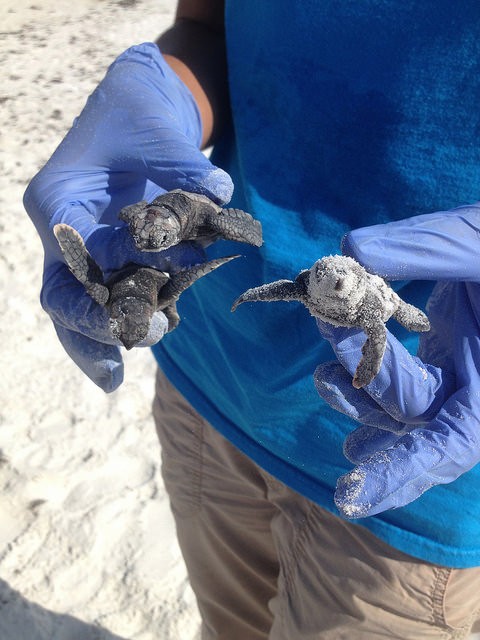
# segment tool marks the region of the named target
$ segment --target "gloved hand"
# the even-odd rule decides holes
[[[41,237],[45,252],[44,274],[41,296],[42,305],[52,318],[58,336],[68,354],[93,381],[107,392],[116,389],[123,380],[123,364],[120,351],[109,335],[107,312],[92,300],[67,268],[52,230],[56,223],[65,223],[75,228],[81,235],[90,253],[106,275],[130,262],[171,272],[185,265],[201,261],[204,253],[188,242],[161,253],[143,253],[135,249],[126,224],[117,219],[118,212],[126,205],[142,200],[150,201],[165,191],[178,188],[204,194],[222,204],[230,199],[233,188],[230,176],[212,165],[199,149],[202,133],[200,115],[192,94],[166,63],[155,44],[147,43],[129,49],[117,58],[64,139],[45,166],[32,180],[25,193],[24,204]],[[154,344],[166,332],[167,322],[163,314],[156,314],[145,344]]]
[[[426,308],[432,328],[427,334],[421,334],[418,354],[414,358],[390,333],[380,373],[367,387],[356,391],[351,385],[352,376],[360,357],[365,336],[362,331],[335,328],[323,322],[317,322],[321,333],[332,345],[340,362],[321,364],[315,372],[315,382],[320,395],[334,408],[362,424],[345,439],[344,454],[356,467],[338,480],[335,501],[340,513],[349,518],[360,518],[408,504],[434,485],[451,482],[480,462],[480,279],[480,205],[474,205],[356,230],[345,237],[342,250],[373,272],[389,280],[437,280]]]

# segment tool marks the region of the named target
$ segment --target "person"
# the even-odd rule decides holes
[[[148,338],[159,364],[154,411],[162,452],[162,471],[176,521],[178,536],[202,618],[202,639],[257,640],[368,638],[466,638],[480,615],[480,376],[479,238],[480,148],[480,25],[478,4],[470,0],[425,2],[273,2],[201,0],[179,0],[175,23],[157,42],[133,46],[115,60],[62,143],[26,189],[25,206],[43,240],[46,258],[41,299],[68,354],[97,385],[110,392],[121,384],[123,372],[120,350],[110,336],[105,311],[91,300],[66,267],[52,234],[53,225],[62,221],[76,228],[105,274],[130,261],[173,270],[202,258],[195,244],[183,243],[165,253],[139,253],[116,216],[121,207],[179,187],[252,212],[263,224],[264,245],[259,249],[220,240],[205,250],[210,258],[240,251],[244,256],[195,283],[178,302],[182,324],[165,338],[166,322],[160,313]],[[392,323],[380,374],[363,390],[350,384],[366,336],[359,330],[341,329],[313,319],[299,303],[244,304],[232,315],[230,305],[246,288],[295,275],[320,257],[342,251],[387,280],[404,299],[427,310],[432,329],[419,340]],[[210,160],[200,150],[214,143]]]

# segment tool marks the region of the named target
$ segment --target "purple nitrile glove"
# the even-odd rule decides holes
[[[358,261],[370,271],[390,280],[438,280],[426,307],[432,329],[421,336],[418,354],[413,357],[389,332],[387,347],[380,372],[367,387],[357,390],[351,386],[352,375],[360,358],[365,336],[362,331],[335,328],[323,322],[317,322],[321,333],[332,345],[340,362],[320,364],[315,373],[315,383],[322,398],[334,408],[362,424],[346,438],[343,452],[356,468],[338,479],[335,501],[340,513],[349,518],[361,518],[410,503],[431,487],[453,481],[480,461],[480,264],[478,257],[480,246],[480,205],[471,205],[448,211],[413,217],[409,219],[355,230],[344,238],[343,251]]]
[[[93,302],[82,286],[68,270],[52,230],[57,223],[67,223],[79,232],[92,256],[106,275],[130,262],[171,272],[186,265],[202,261],[203,251],[191,243],[182,243],[164,252],[148,253],[136,250],[126,224],[117,220],[118,213],[124,206],[143,200],[151,201],[162,192],[179,188],[206,195],[222,205],[230,200],[233,188],[230,177],[220,169],[212,165],[199,149],[202,136],[202,126],[197,106],[191,93],[165,61],[154,43],[147,43],[129,48],[115,60],[68,133],[45,166],[32,180],[25,193],[24,204],[42,240],[45,252],[44,276],[41,297],[42,305],[52,318],[58,337],[69,355],[86,374],[105,391],[114,391],[123,381],[123,365],[119,348],[109,335],[107,310]],[[152,345],[166,333],[168,324],[164,314],[156,313],[144,345]]]

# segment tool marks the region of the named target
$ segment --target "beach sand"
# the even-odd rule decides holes
[[[1,338],[0,371],[0,640],[192,640],[198,636],[199,618],[175,537],[174,527],[160,473],[159,449],[151,416],[155,364],[149,349],[134,349],[125,356],[125,382],[114,394],[106,395],[88,380],[67,357],[38,301],[42,267],[42,246],[22,206],[22,196],[28,181],[52,153],[113,59],[130,45],[153,40],[172,21],[176,0],[76,0],[1,0],[0,60],[3,76],[0,91],[0,199],[1,203],[0,298]]]

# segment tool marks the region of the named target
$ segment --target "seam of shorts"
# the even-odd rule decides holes
[[[445,638],[452,640],[463,640],[469,638],[471,634],[471,628],[476,619],[479,617],[480,610],[480,606],[472,612],[464,626],[456,628],[449,625],[445,615],[445,601],[448,584],[450,578],[455,569],[451,568],[447,568],[437,567],[436,569],[438,576],[434,589],[433,596],[434,607],[439,615],[434,622],[441,624],[445,633]]]
[[[454,569],[442,567],[433,567],[434,579],[431,595],[432,611],[432,620],[434,624],[441,627],[445,631],[448,627],[445,617],[444,607],[445,595],[448,581]]]
[[[203,504],[204,465],[204,453],[205,431],[205,426],[202,420],[198,420],[198,416],[192,415],[199,423],[199,428],[195,430],[194,439],[195,437],[195,459],[196,463],[192,470],[193,482],[194,484],[192,494],[194,502],[194,508],[192,511],[191,516],[195,516],[202,510]]]

